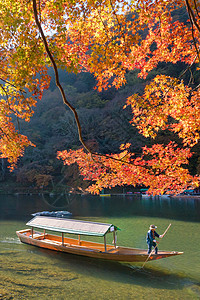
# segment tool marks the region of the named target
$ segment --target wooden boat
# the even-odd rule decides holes
[[[96,258],[98,258],[115,261],[132,262],[144,262],[148,259],[150,261],[182,254],[184,252],[168,251],[159,251],[158,254],[153,254],[149,257],[147,250],[143,249],[132,248],[117,246],[116,243],[116,231],[120,229],[112,224],[108,224],[68,219],[39,216],[36,216],[26,224],[32,228],[28,229],[22,230],[16,232],[21,242],[39,247],[57,251],[66,252],[72,254],[81,255]],[[100,243],[81,240],[82,235],[93,236],[99,236],[104,237],[104,243]],[[114,244],[109,246],[106,242],[106,235],[112,232]],[[78,235],[77,239],[64,236],[65,233]],[[62,235],[58,235],[47,233],[46,230],[51,231],[58,232]],[[35,231],[34,228],[39,228],[44,230],[43,232]]]

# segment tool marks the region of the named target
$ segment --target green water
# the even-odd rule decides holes
[[[127,198],[119,197],[104,198],[98,197],[54,198],[45,199],[37,196],[18,197],[10,196],[1,196],[0,201],[0,299],[200,299],[200,244],[199,240],[200,224],[200,200],[180,200],[142,199],[131,197]],[[133,265],[109,262],[100,260],[59,253],[38,248],[20,243],[14,231],[26,228],[25,224],[30,218],[30,212],[46,210],[58,210],[58,209],[71,211],[74,218],[95,221],[112,223],[121,228],[118,237],[118,244],[131,247],[146,248],[145,236],[150,224],[155,223],[158,227],[158,233],[163,233],[167,226],[172,223],[171,228],[160,242],[159,249],[168,250],[184,251],[184,255],[147,263],[142,270],[141,264]]]

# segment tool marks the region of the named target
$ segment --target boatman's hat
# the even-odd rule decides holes
[[[152,225],[150,225],[150,229],[156,229],[157,227],[158,226]]]

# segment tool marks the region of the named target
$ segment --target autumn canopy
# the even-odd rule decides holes
[[[200,50],[200,2],[195,0],[164,0],[148,1],[140,0],[135,1],[123,0],[50,0],[0,0],[0,112],[0,153],[2,158],[7,158],[11,169],[15,167],[19,157],[23,155],[25,147],[34,146],[28,138],[20,133],[20,127],[15,128],[16,120],[23,119],[28,122],[34,112],[38,99],[42,99],[43,91],[49,87],[50,78],[47,73],[48,67],[53,66],[57,85],[62,95],[63,101],[72,111],[76,120],[82,147],[78,151],[67,150],[58,153],[58,157],[66,164],[78,163],[81,175],[95,183],[88,188],[91,193],[98,193],[102,188],[120,185],[144,185],[149,187],[149,192],[161,194],[169,190],[180,191],[190,186],[196,188],[199,184],[199,177],[190,175],[186,167],[192,154],[191,148],[200,141],[200,88],[193,79],[199,77]],[[76,110],[69,102],[59,81],[58,69],[62,68],[69,72],[91,72],[96,79],[98,91],[112,87],[119,88],[126,83],[126,73],[131,70],[138,69],[140,78],[146,78],[150,71],[156,68],[160,62],[175,64],[181,62],[185,64],[185,70],[176,77],[157,75],[146,84],[143,94],[134,94],[124,101],[124,108],[130,107],[132,111],[132,125],[137,127],[140,133],[147,137],[155,138],[159,131],[166,130],[176,133],[182,141],[182,147],[178,146],[172,141],[167,145],[155,144],[151,147],[144,147],[139,157],[130,151],[130,144],[123,144],[114,154],[102,155],[91,151],[82,137],[81,126]],[[173,12],[181,7],[187,10],[188,20],[181,21],[173,17]],[[188,82],[182,78],[186,72],[190,73]]]

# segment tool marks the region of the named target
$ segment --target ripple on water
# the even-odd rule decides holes
[[[15,244],[21,244],[20,239],[19,241],[18,237],[14,238],[12,237],[6,237],[2,240],[0,240],[0,243]]]

